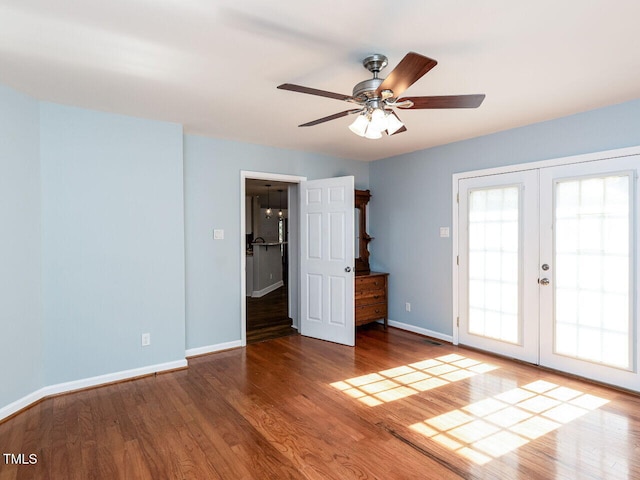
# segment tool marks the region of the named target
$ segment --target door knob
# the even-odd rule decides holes
[[[345,272],[349,273],[350,271],[351,273],[351,267],[348,266],[345,268]]]
[[[539,283],[544,286],[549,285],[549,283],[550,283],[548,278],[543,278],[539,280]]]

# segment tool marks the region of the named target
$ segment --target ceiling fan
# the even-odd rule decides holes
[[[373,74],[373,78],[365,80],[355,85],[351,96],[287,83],[277,86],[280,89],[331,98],[357,104],[358,108],[351,109],[302,124],[298,127],[312,126],[353,114],[358,114],[357,119],[348,127],[355,133],[366,138],[374,139],[381,138],[383,132],[393,135],[407,130],[393,109],[437,109],[460,108],[477,108],[485,98],[485,94],[463,95],[406,97],[399,98],[401,94],[424,75],[437,65],[437,61],[410,51],[386,78],[379,78],[379,74],[388,64],[387,56],[375,54],[366,57],[363,61],[363,66]]]

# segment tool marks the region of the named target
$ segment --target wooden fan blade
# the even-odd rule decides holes
[[[311,88],[292,84],[285,83],[276,87],[279,89],[302,93],[319,96],[341,100],[347,101],[353,97],[341,94]]]
[[[404,97],[397,102],[402,102],[408,100],[412,102],[414,106],[406,107],[398,106],[398,108],[409,109],[438,109],[461,108],[476,108],[480,106],[485,98],[485,94],[476,94],[472,95],[433,96],[413,97]]]
[[[430,70],[437,65],[437,61],[413,52],[409,52],[400,62],[393,71],[389,74],[376,91],[379,96],[383,90],[392,90],[395,98],[399,97],[403,92]]]
[[[405,127],[403,123],[403,126],[401,127],[396,131],[389,136],[395,135],[406,131],[407,131],[406,125]],[[401,121],[395,112],[391,111],[390,110],[389,114],[395,116],[398,121],[402,123]],[[389,135],[388,131],[387,130],[387,135]]]
[[[407,131],[407,128],[404,126],[401,127],[401,128],[392,134],[391,134],[392,136],[403,132]]]
[[[400,133],[405,132],[407,131],[407,127],[405,127],[404,125],[390,135],[387,132],[387,135],[391,136],[396,135]]]
[[[329,121],[343,117],[354,113],[358,113],[362,111],[362,109],[351,109],[325,117],[303,124],[299,125],[299,127],[305,127],[312,126]]]

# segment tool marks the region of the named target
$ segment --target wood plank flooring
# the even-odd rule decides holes
[[[0,453],[37,454],[36,465],[10,465],[0,456],[0,480],[35,479],[421,479],[499,478],[510,479],[623,479],[640,478],[640,397],[558,375],[535,367],[444,344],[434,344],[415,334],[373,325],[358,329],[355,349],[294,335],[191,359],[188,369],[48,399],[0,425]]]
[[[288,292],[286,285],[262,297],[258,298],[247,297],[247,307],[246,311],[247,325],[246,337],[248,345],[249,344],[290,335],[297,334],[297,330],[292,327],[292,320],[288,315]]]

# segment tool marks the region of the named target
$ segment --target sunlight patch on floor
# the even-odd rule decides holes
[[[411,429],[433,440],[443,446],[478,464],[483,465],[532,441],[555,430],[568,423],[608,403],[606,399],[545,381],[541,380],[529,384],[474,403],[410,426]]]
[[[422,392],[497,369],[497,366],[482,362],[456,354],[450,354],[394,368],[332,383],[333,387],[369,406],[375,406],[401,399]]]

